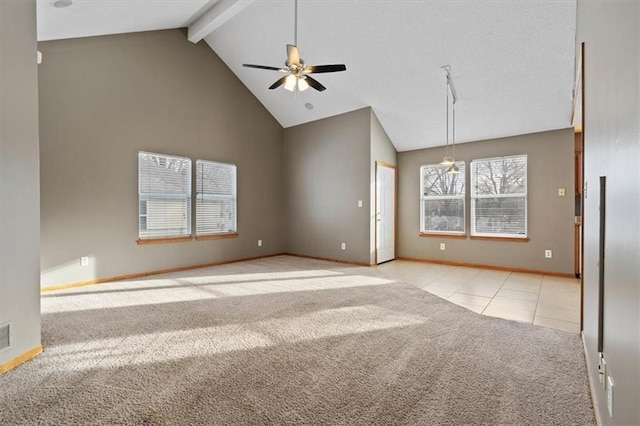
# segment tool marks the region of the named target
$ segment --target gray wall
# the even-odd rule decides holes
[[[528,154],[528,231],[529,241],[525,243],[435,238],[419,236],[420,226],[420,166],[439,163],[444,155],[443,147],[404,152],[398,153],[399,179],[399,235],[398,256],[400,257],[469,263],[505,267],[515,267],[532,270],[574,274],[574,138],[572,129],[560,130],[456,145],[456,161],[464,160],[466,164],[466,233],[470,235],[470,196],[469,185],[471,160],[511,155]],[[553,259],[545,259],[544,249],[552,249]],[[566,197],[557,197],[558,187],[566,189]],[[446,251],[438,250],[441,242],[446,243]]]
[[[205,43],[191,44],[182,30],[163,31],[57,41],[39,43],[45,61],[39,68],[40,100],[42,212],[42,285],[47,286],[148,271],[278,253],[283,251],[282,220],[282,128]],[[137,156],[139,150],[233,163],[238,165],[238,238],[221,240],[137,246],[138,230]],[[80,267],[80,256],[90,256],[90,266]],[[263,239],[263,247],[257,247],[257,239]]]
[[[287,246],[288,253],[370,264],[370,201],[371,115],[369,107],[352,112],[285,129],[284,134],[285,201]],[[346,250],[341,250],[341,242],[346,243]],[[363,200],[363,207],[358,207],[358,200]]]
[[[584,337],[590,374],[595,384],[595,394],[602,423],[608,425],[640,425],[640,320],[639,316],[640,296],[640,247],[639,152],[640,144],[639,119],[640,115],[639,20],[640,9],[638,1],[598,2],[579,0],[577,14],[577,48],[585,41],[585,117],[584,122],[585,154],[585,182],[588,188],[584,216],[585,235],[584,258]],[[599,221],[599,176],[607,176],[606,211],[604,325],[604,353],[607,364],[607,371],[614,381],[613,419],[608,415],[605,390],[599,385],[597,369],[598,363],[597,349]]]
[[[39,165],[38,142],[38,105],[36,51],[36,4],[34,0],[0,2],[0,324],[12,322],[13,340],[10,348],[0,352],[0,365],[5,363],[40,345],[39,251]]]
[[[375,255],[376,245],[376,188],[375,184],[376,180],[376,168],[375,163],[378,161],[394,165],[397,165],[397,153],[394,146],[385,131],[372,109],[371,111],[371,143],[370,190],[370,263],[374,265],[376,257]]]

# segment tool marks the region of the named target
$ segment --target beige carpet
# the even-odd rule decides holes
[[[405,281],[411,275],[397,262],[377,268],[354,267],[284,256],[138,280],[87,287],[43,295],[43,355],[0,377],[0,425],[27,424],[168,424],[275,424],[578,425],[595,424],[579,335],[505,320],[481,316],[424,292]]]

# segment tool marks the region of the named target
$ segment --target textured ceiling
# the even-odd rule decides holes
[[[524,0],[506,1],[429,1],[299,0],[298,46],[302,57],[308,65],[345,63],[348,71],[334,74],[319,74],[315,77],[329,89],[321,93],[309,89],[295,98],[288,90],[266,90],[281,74],[275,72],[244,68],[241,63],[281,66],[286,58],[285,45],[293,42],[293,0],[258,0],[251,4],[204,39],[285,128],[367,106],[372,107],[398,151],[444,145],[446,132],[446,87],[441,65],[450,65],[458,99],[456,106],[456,143],[571,127],[572,91],[574,84],[575,0],[541,1]],[[186,26],[214,2],[179,0],[156,0],[122,1],[76,0],[76,5],[66,9],[53,9],[48,1],[39,4],[39,36],[41,40]],[[305,103],[313,103],[313,110],[305,109]]]
[[[73,0],[73,5],[65,8],[57,8],[53,6],[54,0],[37,0],[38,40],[41,41],[134,32],[157,30],[184,27],[188,25],[199,15],[217,1],[201,0]]]

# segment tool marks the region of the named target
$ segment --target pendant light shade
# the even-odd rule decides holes
[[[446,154],[440,164],[444,166],[449,166],[454,165],[455,161],[453,157],[451,155],[447,154]]]
[[[446,173],[451,174],[457,174],[459,173],[459,169],[454,163],[447,169]]]

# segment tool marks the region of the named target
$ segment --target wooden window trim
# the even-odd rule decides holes
[[[229,233],[227,234],[218,234],[204,235],[196,236],[195,239],[198,240],[210,240],[229,239],[237,238],[239,233]]]
[[[464,234],[450,234],[446,233],[426,232],[423,232],[419,233],[419,237],[436,238],[460,239],[466,239],[468,235]]]
[[[498,241],[503,242],[516,242],[525,243],[529,241],[529,237],[503,237],[481,236],[473,236],[473,235],[469,237],[472,240]]]
[[[178,243],[187,242],[192,240],[192,236],[187,236],[185,237],[166,238],[150,239],[141,239],[137,240],[137,244],[140,245],[164,244],[167,243]]]

